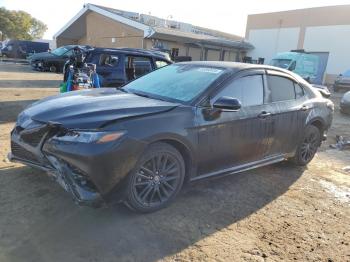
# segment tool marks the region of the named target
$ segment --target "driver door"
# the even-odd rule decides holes
[[[237,78],[229,81],[215,94],[211,97],[210,101],[211,107],[198,107],[196,116],[198,125],[199,161],[199,169],[198,175],[202,175],[234,167],[263,159],[267,155],[273,133],[272,119],[264,103],[264,70],[258,70],[245,73]],[[223,96],[227,96],[235,98],[240,101],[242,106],[239,111],[229,111],[216,109],[212,107],[216,100]]]

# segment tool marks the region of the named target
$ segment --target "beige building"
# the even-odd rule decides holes
[[[123,47],[153,49],[169,52],[172,57],[183,56],[190,56],[194,60],[211,60],[240,61],[253,46],[247,42],[241,37],[180,22],[158,18],[153,16],[119,10],[90,4],[86,4],[83,9],[64,26],[54,37],[58,47],[63,45],[74,44],[90,45],[97,47],[103,47],[114,48]]]
[[[350,42],[350,5],[344,5],[340,6],[333,6],[312,8],[288,11],[249,15],[247,20],[246,37],[247,41],[254,45],[255,49],[252,50],[247,54],[254,59],[261,57],[268,63],[276,53],[299,49],[303,49],[308,52],[314,53],[320,57],[320,69],[325,71],[323,82],[329,83],[333,83],[336,76],[350,68],[350,54],[349,50]]]

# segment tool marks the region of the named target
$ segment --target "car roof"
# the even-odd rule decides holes
[[[176,64],[189,64],[201,66],[212,67],[218,67],[222,68],[231,69],[234,71],[238,71],[250,69],[254,69],[271,70],[279,71],[290,75],[294,75],[293,73],[287,70],[281,68],[268,65],[254,64],[236,62],[218,61],[194,61],[190,62],[181,62]]]
[[[235,73],[245,70],[271,70],[285,74],[289,76],[296,81],[303,84],[304,85],[310,86],[310,84],[306,82],[307,81],[300,76],[288,70],[273,66],[267,65],[243,63],[238,62],[216,61],[193,61],[191,62],[187,62],[175,63],[178,64],[183,64],[196,65],[206,67],[215,67],[228,69]]]
[[[133,48],[102,48],[98,47],[96,48],[92,48],[91,51],[94,52],[109,52],[113,53],[113,52],[117,53],[121,53],[135,55],[142,55],[156,57],[170,61],[170,60],[166,53],[160,51],[154,50],[149,50]]]

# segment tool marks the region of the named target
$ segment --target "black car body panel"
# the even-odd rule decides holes
[[[165,101],[119,90],[107,89],[79,91],[44,99],[36,103],[20,114],[11,136],[12,146],[11,158],[45,170],[64,181],[65,189],[73,194],[76,200],[85,204],[94,203],[101,198],[108,202],[123,200],[124,183],[147,147],[154,142],[162,141],[175,147],[182,155],[186,163],[186,180],[190,181],[221,174],[229,174],[281,161],[293,155],[306,127],[311,124],[319,127],[322,134],[326,133],[331,124],[334,107],[331,101],[322,97],[318,91],[296,75],[287,71],[271,67],[219,62],[189,62],[171,66],[210,67],[209,73],[215,73],[216,68],[225,69],[225,73],[208,86],[199,96],[187,103]],[[221,110],[212,107],[212,100],[227,88],[228,83],[232,83],[247,76],[255,76],[264,82],[264,103],[258,105],[243,107],[239,111]],[[269,76],[279,75],[302,87],[302,96],[289,101],[269,102]],[[122,134],[118,140],[102,144],[61,141],[58,137],[79,131],[86,132],[116,132]],[[118,199],[113,194],[119,194]]]
[[[177,106],[177,104],[143,97],[132,94],[124,93],[115,89],[101,88],[100,89],[86,90],[78,92],[71,92],[51,97],[41,100],[26,110],[25,114],[30,115],[31,119],[40,122],[48,123],[49,121],[57,123],[62,123],[66,128],[85,129],[97,129],[111,122],[122,119],[167,111]]]

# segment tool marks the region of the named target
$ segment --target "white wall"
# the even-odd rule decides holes
[[[258,29],[250,30],[248,34],[248,42],[254,45],[255,49],[254,49],[247,54],[247,56],[251,56],[253,59],[257,59],[261,57],[265,58],[265,64],[269,63],[276,53],[289,51],[293,49],[297,49],[300,27],[294,28],[286,28],[264,29]]]
[[[310,27],[306,28],[306,33],[304,43],[304,49],[310,51],[329,52],[329,58],[327,66],[326,73],[331,74],[337,74],[341,73],[350,68],[350,25],[336,25],[334,26],[330,26]]]

